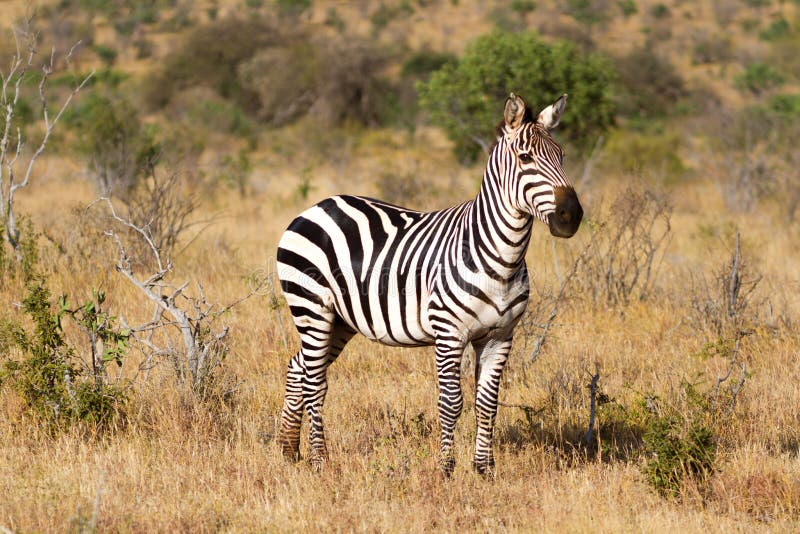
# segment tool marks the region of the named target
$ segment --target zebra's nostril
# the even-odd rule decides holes
[[[564,223],[566,223],[570,222],[571,218],[569,211],[563,208],[559,211],[559,216],[560,220]]]

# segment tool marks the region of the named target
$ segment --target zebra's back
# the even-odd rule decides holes
[[[314,314],[324,310],[331,310],[347,325],[371,339],[391,345],[426,345],[433,342],[433,335],[424,312],[426,301],[430,294],[431,272],[440,261],[444,248],[443,240],[435,238],[452,227],[464,205],[437,212],[424,213],[403,208],[371,198],[342,195],[325,199],[302,213],[290,224],[280,240],[277,257],[282,290],[295,316],[297,311]]]

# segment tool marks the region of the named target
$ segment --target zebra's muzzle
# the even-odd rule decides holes
[[[556,207],[554,211],[548,215],[548,223],[551,234],[557,237],[568,238],[573,236],[577,231],[580,225],[583,215],[583,210],[573,188],[569,187],[556,187],[555,192]]]

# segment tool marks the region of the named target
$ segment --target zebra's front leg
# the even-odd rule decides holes
[[[481,475],[493,475],[495,464],[492,445],[494,424],[496,417],[500,382],[502,373],[507,361],[512,342],[511,338],[503,340],[489,340],[485,343],[475,345],[476,355],[476,388],[475,409],[477,426],[475,452],[473,463],[474,469]]]
[[[436,359],[439,394],[438,405],[439,419],[441,430],[440,455],[440,467],[446,476],[451,476],[455,466],[455,458],[453,450],[454,433],[455,425],[463,409],[463,399],[460,380],[460,362],[464,348],[463,344],[454,344],[450,341],[444,342],[436,341]]]

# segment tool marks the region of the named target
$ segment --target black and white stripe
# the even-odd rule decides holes
[[[434,345],[438,376],[442,468],[449,474],[455,465],[452,450],[454,426],[463,408],[459,364],[466,345],[471,342],[476,351],[476,403],[477,433],[474,466],[481,474],[493,468],[492,438],[500,377],[510,350],[513,330],[527,305],[529,284],[525,258],[534,217],[546,222],[555,236],[568,237],[577,231],[583,212],[562,167],[562,152],[548,132],[557,125],[565,106],[566,94],[534,119],[522,99],[512,94],[506,102],[505,111],[477,199],[443,210],[424,214],[368,198],[342,195],[329,198],[304,211],[290,225],[280,240],[277,257],[281,286],[301,338],[301,349],[289,362],[280,437],[284,455],[296,459],[299,455],[300,426],[304,410],[310,418],[310,461],[318,467],[328,459],[321,413],[327,389],[326,370],[356,332],[387,345],[402,346]]]

